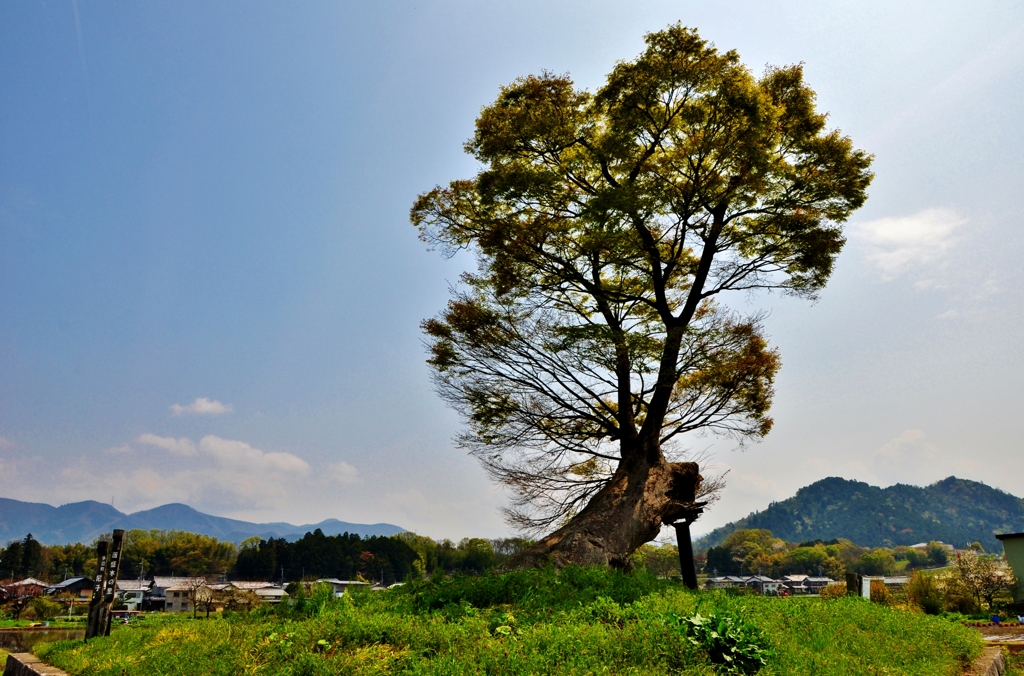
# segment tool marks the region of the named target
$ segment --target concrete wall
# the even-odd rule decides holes
[[[1003,543],[1005,556],[1017,579],[1018,584],[1014,594],[1014,602],[1020,602],[1024,601],[1024,533],[1020,534],[1006,535],[1000,537]]]

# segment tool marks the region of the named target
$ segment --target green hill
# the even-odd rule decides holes
[[[936,540],[962,547],[971,542],[980,542],[987,551],[1001,551],[1001,545],[994,536],[998,533],[1024,531],[1024,500],[981,483],[950,477],[923,488],[899,484],[884,489],[861,482],[830,477],[800,489],[794,497],[772,504],[766,509],[712,531],[695,542],[698,548],[717,546],[734,530],[754,528],[771,530],[775,536],[792,542],[846,538],[862,546],[875,547],[905,545]]]

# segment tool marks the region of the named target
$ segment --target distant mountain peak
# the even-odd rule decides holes
[[[405,532],[401,527],[389,523],[366,524],[350,523],[331,518],[318,524],[294,525],[282,522],[274,523],[256,523],[205,514],[184,503],[171,503],[129,514],[122,513],[109,504],[90,500],[66,504],[56,507],[42,503],[31,503],[0,497],[0,546],[11,540],[24,538],[30,532],[37,541],[48,545],[75,542],[90,543],[97,537],[114,529],[180,530],[207,535],[235,542],[254,536],[265,538],[280,537],[290,540],[301,538],[305,533],[320,528],[327,536],[346,532],[363,536],[383,535],[387,536]]]

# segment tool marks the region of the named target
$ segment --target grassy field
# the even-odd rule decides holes
[[[335,600],[323,589],[289,608],[267,609],[210,621],[152,616],[136,627],[117,627],[110,638],[47,644],[36,649],[41,658],[76,675],[265,674],[452,674],[688,674],[755,673],[762,662],[761,674],[808,674],[844,676],[859,674],[958,675],[981,650],[978,633],[941,619],[875,605],[859,599],[779,599],[712,592],[692,593],[645,575],[570,568],[561,572],[533,571],[414,584],[388,592],[366,593]]]

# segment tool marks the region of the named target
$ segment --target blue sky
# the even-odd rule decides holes
[[[1020,187],[1024,182],[1024,5],[1009,3],[724,3],[668,2],[119,3],[53,0],[0,4],[0,496],[53,503],[95,498],[129,511],[178,500],[212,513],[263,520],[392,522],[438,538],[506,533],[497,511],[504,497],[451,441],[460,424],[431,391],[417,323],[440,309],[466,260],[445,261],[420,243],[406,216],[417,193],[476,170],[461,148],[480,108],[513,78],[545,69],[570,73],[582,87],[596,88],[615,61],[639,54],[644,33],[681,20],[724,49],[736,48],[751,69],[800,61],[832,122],[877,157],[871,198],[854,219],[833,281],[814,305],[773,296],[733,299],[770,310],[767,327],[783,358],[771,437],[741,453],[705,437],[691,440],[695,451],[711,447],[718,470],[731,470],[723,499],[701,524],[707,529],[791,495],[798,487],[827,476],[922,484],[956,473],[1024,496],[1021,441],[1022,311]]]

